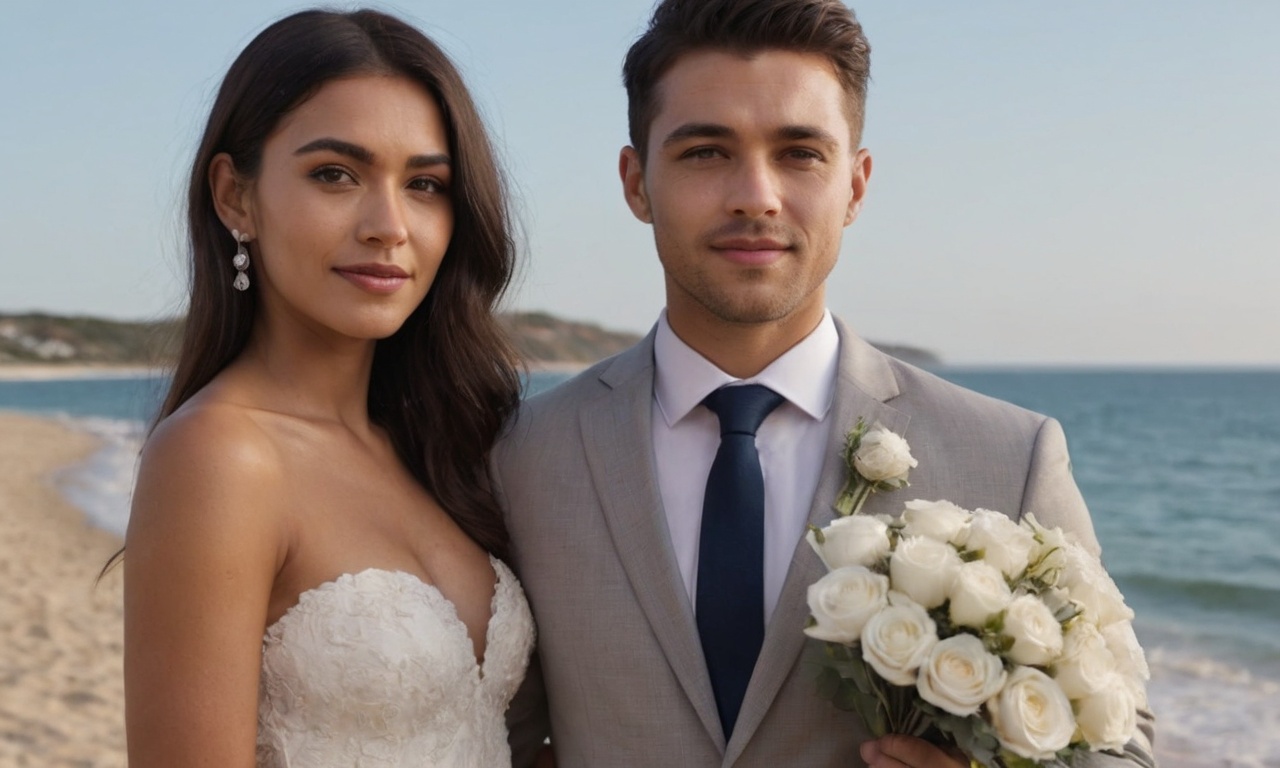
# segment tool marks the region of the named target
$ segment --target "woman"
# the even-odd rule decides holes
[[[511,276],[513,255],[502,186],[481,122],[458,73],[443,53],[417,30],[381,13],[307,11],[278,21],[255,38],[234,62],[218,93],[194,163],[188,199],[193,276],[185,340],[171,389],[143,453],[127,538],[125,665],[130,766],[492,766],[509,763],[503,713],[523,673],[533,638],[530,614],[516,580],[501,562],[507,538],[484,471],[490,444],[519,399],[514,359],[491,311]]]

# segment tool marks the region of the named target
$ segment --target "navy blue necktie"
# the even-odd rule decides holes
[[[723,387],[709,394],[702,402],[720,418],[721,441],[708,476],[700,535],[695,618],[726,741],[730,737],[762,644],[764,632],[763,526],[764,522],[764,482],[754,438],[761,423],[785,398],[761,385]]]

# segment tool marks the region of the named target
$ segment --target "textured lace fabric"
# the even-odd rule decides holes
[[[434,587],[407,573],[374,569],[346,575],[303,593],[294,607],[268,629],[264,638],[258,721],[257,765],[262,768],[494,768],[511,765],[504,717],[508,703],[522,679],[533,643],[533,621],[520,584],[503,562],[490,558],[497,576],[482,667],[477,664],[471,640],[452,603]]]

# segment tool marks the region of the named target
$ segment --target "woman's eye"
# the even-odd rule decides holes
[[[341,168],[333,166],[324,166],[312,172],[311,176],[319,181],[329,184],[334,184],[341,183],[345,181],[352,180],[350,174],[345,170]]]
[[[435,194],[441,194],[447,191],[446,187],[440,180],[429,177],[422,177],[411,180],[409,188],[417,191]]]

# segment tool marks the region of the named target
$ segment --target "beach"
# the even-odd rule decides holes
[[[90,525],[83,513],[61,496],[54,483],[58,472],[90,456],[99,447],[96,438],[48,419],[0,411],[0,648],[0,766],[100,767],[125,765],[123,713],[121,567],[95,585],[94,581],[103,563],[120,546],[119,538]]]
[[[1089,499],[1104,551],[1115,552],[1108,565],[1140,617],[1136,625],[1154,671],[1149,690],[1156,717],[1156,748],[1162,768],[1273,768],[1280,763],[1280,563],[1273,555],[1280,547],[1272,521],[1280,494],[1280,374],[1177,375],[969,373],[969,384],[1014,400],[1037,397],[1027,405],[1061,415],[1073,439],[1077,478]],[[157,379],[106,378],[0,382],[0,590],[0,766],[124,766],[121,664],[121,567],[94,587],[94,579],[124,531],[136,457],[161,389]],[[534,380],[534,388],[552,386],[561,376]]]

